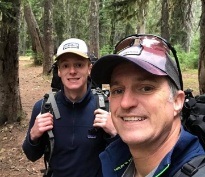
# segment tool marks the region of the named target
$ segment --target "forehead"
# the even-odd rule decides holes
[[[67,62],[89,62],[89,59],[81,57],[81,56],[71,53],[67,53],[63,55],[59,58],[58,62],[60,63]]]
[[[122,63],[115,67],[111,75],[110,85],[112,85],[116,82],[119,82],[122,78],[126,78],[126,80],[134,79],[134,80],[138,81],[142,81],[149,80],[155,81],[161,78],[167,78],[164,76],[160,76],[154,75],[145,70],[138,66],[129,62],[125,62],[127,63]]]

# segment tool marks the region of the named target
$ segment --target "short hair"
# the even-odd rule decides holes
[[[178,89],[174,83],[172,82],[174,81],[170,81],[172,80],[167,77],[168,84],[170,88],[170,92],[171,96],[170,94],[170,99],[173,99],[176,94],[178,90]]]

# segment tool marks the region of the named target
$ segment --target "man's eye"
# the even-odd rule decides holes
[[[149,92],[154,90],[154,88],[150,86],[145,86],[141,88],[141,91],[145,92]]]
[[[68,68],[68,66],[69,65],[65,64],[64,63],[63,68]]]
[[[83,65],[80,63],[76,64],[75,65],[76,68],[81,68]]]
[[[66,68],[69,66],[67,64],[63,64],[59,66],[61,67],[59,68],[63,68],[61,69]]]
[[[113,95],[122,94],[123,92],[123,90],[119,89],[114,89],[116,90],[111,90],[111,94]]]

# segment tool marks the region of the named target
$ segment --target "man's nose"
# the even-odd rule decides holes
[[[125,91],[123,95],[121,100],[121,104],[120,104],[123,109],[128,109],[132,107],[137,106],[138,102],[136,95],[132,92],[130,91]]]

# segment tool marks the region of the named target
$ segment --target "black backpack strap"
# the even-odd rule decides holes
[[[102,92],[104,91],[99,88],[95,88],[97,89],[91,89],[93,94],[95,97],[97,104],[97,108],[99,108],[107,111],[108,113],[109,111],[109,106],[108,95],[107,97],[106,93]]]
[[[184,164],[182,167],[173,177],[201,177],[205,175],[205,155],[202,155],[198,156],[194,158],[190,161]]]
[[[51,91],[50,90],[49,94],[45,94],[44,97],[44,99],[41,108],[41,114],[48,112],[50,112],[55,115],[55,118],[58,119],[60,118],[60,115],[55,98],[54,96],[55,92]],[[47,132],[49,140],[49,144],[46,148],[44,156],[44,162],[45,166],[44,177],[50,177],[52,175],[52,171],[49,165],[50,163],[51,158],[53,153],[54,145],[54,136],[52,130],[51,130],[47,131]]]

